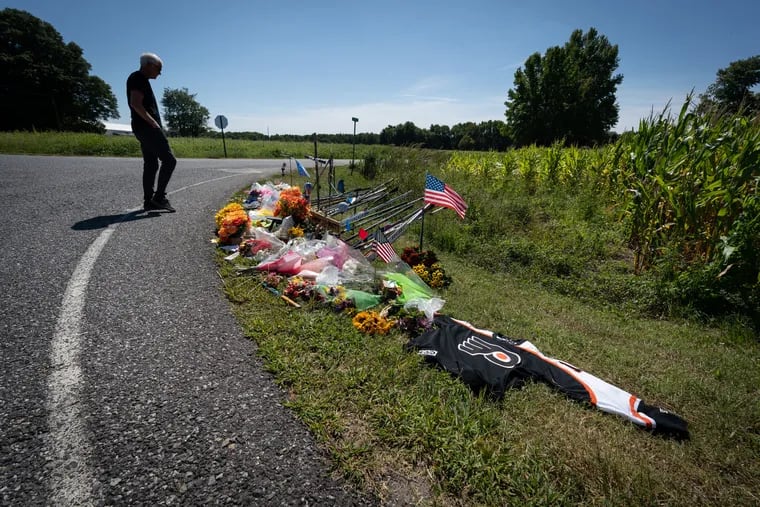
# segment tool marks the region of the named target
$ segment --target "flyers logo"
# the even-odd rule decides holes
[[[513,352],[508,351],[497,345],[486,341],[476,336],[472,335],[458,345],[458,350],[466,353],[472,356],[482,356],[491,363],[497,366],[508,369],[513,368],[521,362],[520,356]]]

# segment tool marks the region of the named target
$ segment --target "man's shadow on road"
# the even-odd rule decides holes
[[[157,217],[163,214],[162,212],[154,211],[145,212],[144,209],[127,213],[116,214],[112,215],[99,216],[80,221],[71,226],[72,230],[89,230],[105,228],[111,225],[119,223]]]

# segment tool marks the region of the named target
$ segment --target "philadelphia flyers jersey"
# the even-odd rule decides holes
[[[680,417],[664,409],[644,403],[641,399],[590,374],[568,363],[544,355],[529,341],[512,339],[491,331],[477,328],[467,322],[442,315],[436,315],[433,327],[409,342],[408,346],[426,359],[458,377],[475,391],[485,389],[500,399],[508,389],[519,388],[527,381],[539,381],[547,384],[575,400],[588,403],[605,412],[622,416],[637,425],[654,432],[680,439],[688,438],[687,422]]]

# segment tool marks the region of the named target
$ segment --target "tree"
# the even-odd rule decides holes
[[[398,146],[409,146],[424,143],[425,137],[423,130],[415,126],[414,122],[409,121],[395,126],[388,126],[381,131],[380,138],[382,144],[390,144]]]
[[[717,72],[717,80],[709,86],[704,94],[700,95],[700,102],[697,108],[699,112],[705,113],[716,108],[718,112],[733,114],[742,110],[749,115],[760,113],[760,93],[752,91],[752,88],[760,83],[760,54],[746,59],[731,62],[727,68],[721,69]]]
[[[490,120],[478,124],[478,139],[479,149],[484,150],[504,151],[511,143],[507,133],[506,124],[498,120]]]
[[[22,10],[7,8],[0,11],[0,87],[0,130],[49,130],[94,131],[104,132],[104,126],[100,120],[119,117],[116,98],[108,84],[98,77],[89,75],[91,65],[82,57],[83,51],[75,42],[64,43],[62,37],[53,26]]]
[[[451,128],[452,140],[452,148],[463,150],[475,150],[479,148],[476,142],[476,138],[478,137],[478,128],[476,123],[472,122],[467,122],[456,124]]]
[[[452,136],[450,128],[445,125],[432,124],[426,134],[425,147],[433,149],[451,149],[452,143]]]
[[[196,94],[190,94],[187,88],[177,89],[165,88],[163,93],[162,104],[165,110],[164,117],[166,121],[168,130],[173,133],[185,137],[197,137],[208,131],[207,125],[210,115],[209,110],[196,101]]]
[[[549,48],[544,56],[534,52],[526,61],[524,67],[515,72],[514,88],[508,91],[507,109],[505,115],[510,137],[519,145],[531,144],[550,145],[556,141],[564,139],[567,144],[580,145],[591,145],[603,142],[608,138],[608,130],[618,122],[618,108],[615,95],[617,87],[622,81],[623,75],[612,75],[619,63],[617,45],[611,45],[606,37],[598,34],[593,27],[585,34],[580,30],[575,30],[566,45]]]

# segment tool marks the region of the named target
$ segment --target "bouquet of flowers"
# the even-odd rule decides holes
[[[349,314],[352,313],[355,308],[354,301],[347,296],[345,287],[341,286],[324,287],[323,290],[326,294],[327,301],[332,309],[337,312],[344,312]]]
[[[219,243],[223,245],[232,245],[240,243],[243,235],[249,228],[251,221],[246,210],[238,203],[231,203],[220,210],[215,216],[215,220],[217,227],[217,234],[219,238]]]
[[[273,246],[271,242],[265,239],[257,239],[252,238],[244,240],[240,245],[239,250],[240,255],[246,257],[255,257],[259,252],[271,250]]]
[[[425,251],[421,251],[416,247],[406,247],[401,255],[401,259],[408,264],[423,281],[431,287],[438,289],[448,287],[452,281],[451,277],[447,275],[434,252],[429,250]]]
[[[229,203],[221,209],[215,214],[215,222],[217,230],[222,227],[222,222],[227,214],[231,212],[242,211],[244,207],[238,203]]]
[[[310,209],[310,204],[302,195],[299,187],[295,186],[281,191],[274,212],[275,216],[283,217],[292,216],[295,223],[300,224],[304,223],[309,215]]]
[[[393,321],[388,319],[377,312],[369,310],[357,313],[352,320],[352,323],[355,328],[361,332],[367,334],[387,334],[393,326]]]
[[[299,276],[293,276],[289,281],[283,292],[284,295],[294,300],[298,300],[309,301],[313,300],[322,303],[324,300],[324,295],[319,292],[318,288],[314,282],[304,279]]]

